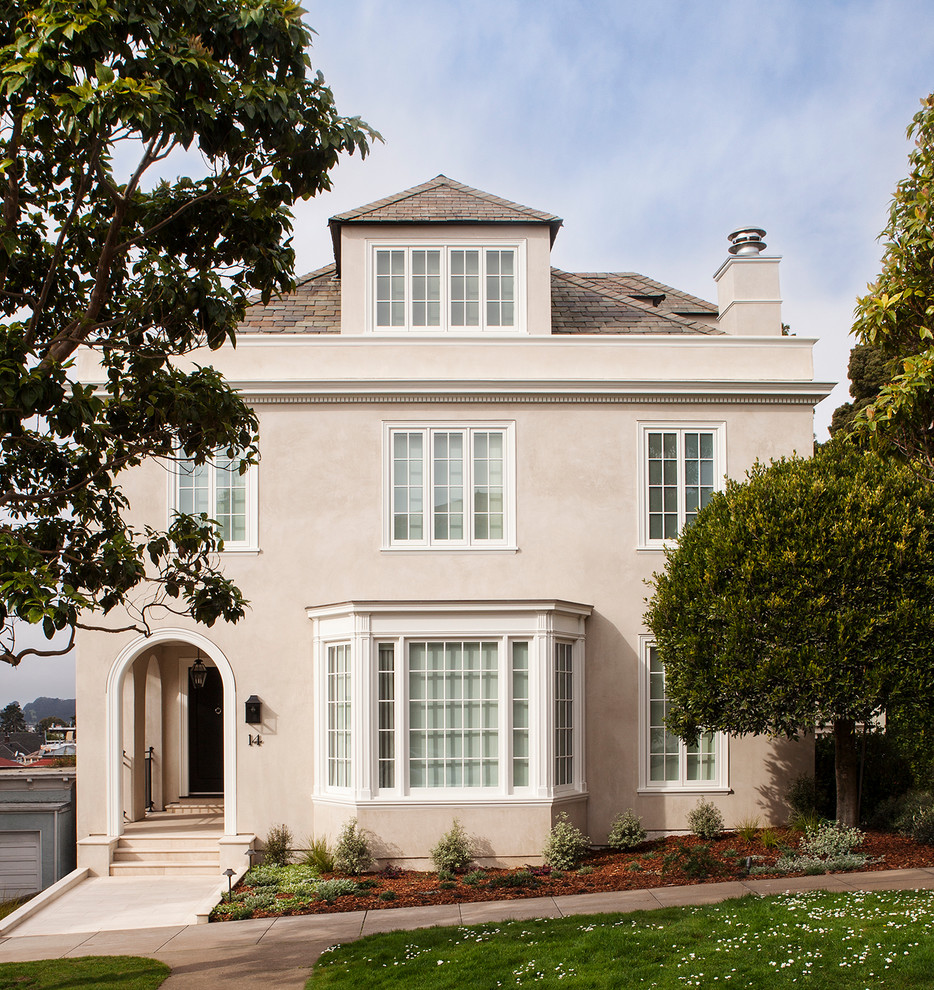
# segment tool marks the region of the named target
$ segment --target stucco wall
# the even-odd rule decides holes
[[[312,798],[316,736],[311,672],[312,630],[304,607],[353,599],[561,599],[593,605],[586,641],[586,737],[588,798],[574,811],[596,843],[604,841],[614,815],[632,806],[650,830],[680,829],[697,795],[638,794],[638,651],[648,578],[664,565],[661,551],[638,549],[639,422],[725,423],[727,473],[737,478],[756,460],[811,448],[813,411],[806,403],[556,401],[552,398],[484,403],[443,401],[260,402],[262,461],[258,469],[260,554],[225,554],[224,567],[253,604],[242,623],[203,630],[231,662],[236,682],[238,831],[263,835],[273,823],[287,822],[299,840],[310,833],[334,833],[343,815],[339,806],[324,802],[316,811]],[[515,422],[518,552],[382,551],[383,425],[386,421],[473,422],[488,420]],[[130,637],[84,634],[79,641],[78,718],[83,730],[78,764],[85,796],[80,808],[79,835],[106,832],[104,801],[105,680],[114,658]],[[785,781],[808,767],[812,751],[807,743],[774,744],[760,738],[729,742],[729,793],[714,796],[728,823],[758,814],[764,823],[782,819]],[[362,810],[361,817],[388,848],[405,842],[409,855],[423,856],[449,824],[455,811],[410,814]],[[518,804],[488,813],[486,839],[504,850],[528,858],[540,848],[549,816],[537,810],[523,817]],[[165,683],[163,700],[165,799],[177,789],[179,759],[176,697],[178,662],[167,647],[157,652]],[[151,464],[136,473],[128,490],[136,517],[162,524],[167,512],[167,476],[163,467]],[[264,703],[263,747],[248,746],[242,703],[253,693]],[[794,380],[806,379],[799,343],[786,349]],[[565,347],[551,356],[550,375],[557,382]],[[498,370],[499,375],[521,377],[519,358]],[[655,353],[655,365],[676,352],[667,341]],[[459,814],[479,834],[480,820],[466,807]],[[730,370],[729,349],[719,352],[721,380]],[[273,364],[281,359],[274,346],[266,355]],[[760,375],[776,374],[775,362]]]

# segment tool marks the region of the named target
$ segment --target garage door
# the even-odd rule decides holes
[[[6,899],[40,890],[40,833],[36,831],[9,831],[0,833],[0,900]]]

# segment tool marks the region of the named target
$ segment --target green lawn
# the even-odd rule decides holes
[[[87,990],[112,987],[121,990],[153,990],[161,985],[170,973],[169,967],[153,959],[127,956],[89,956],[85,957],[0,964],[0,990]]]
[[[421,990],[490,990],[499,987],[571,987],[575,990],[637,988],[668,990],[719,985],[756,990],[805,987],[814,990],[908,990],[934,987],[934,891],[903,891],[843,894],[812,892],[767,898],[751,896],[711,906],[453,928],[441,928],[377,935],[328,950],[319,960],[305,990],[369,990],[417,988]]]

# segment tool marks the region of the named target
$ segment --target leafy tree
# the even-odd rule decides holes
[[[752,468],[745,482],[728,481],[725,492],[715,496],[667,554],[665,572],[655,575],[655,589],[645,619],[656,638],[670,699],[668,727],[690,742],[702,729],[793,736],[820,723],[833,726],[838,818],[849,825],[858,822],[856,724],[879,712],[929,712],[934,700],[934,570],[930,565],[934,544],[934,490],[905,469],[846,443],[832,440],[808,459],[795,457]]]
[[[881,275],[857,302],[853,331],[863,343],[880,345],[887,356],[900,359],[900,367],[859,418],[862,432],[895,451],[930,481],[934,481],[934,93],[922,100],[922,108],[914,117],[906,132],[916,143],[909,157],[909,175],[897,184],[887,225],[881,236],[885,241]]]
[[[7,704],[0,712],[0,730],[7,732],[22,732],[27,731],[26,721],[19,702],[14,701]]]
[[[844,437],[854,431],[858,414],[873,402],[892,377],[884,351],[879,344],[857,344],[851,351],[848,366],[848,375],[850,382],[850,395],[854,401],[842,404],[834,411],[829,430],[831,436],[835,436],[840,432]]]
[[[120,628],[147,632],[153,608],[169,608],[205,624],[241,618],[247,601],[217,567],[218,529],[207,517],[178,515],[164,531],[134,529],[123,517],[128,504],[119,484],[121,473],[152,457],[170,459],[181,449],[201,464],[218,449],[241,459],[241,471],[257,458],[257,422],[252,412],[210,366],[183,370],[177,359],[197,347],[230,344],[251,294],[265,300],[293,286],[290,205],[329,187],[329,174],[342,152],[365,154],[375,134],[358,119],[339,116],[329,89],[306,55],[311,36],[290,0],[9,0],[0,7],[0,658],[15,665],[25,656],[62,654],[70,648],[16,646],[16,619],[40,625],[48,639],[125,605],[130,618]],[[99,360],[106,385],[97,389],[77,382],[73,364],[79,350]],[[194,161],[204,177],[165,178]]]
[[[61,726],[66,726],[66,722],[61,718],[57,716],[48,716],[38,721],[36,731],[44,736],[45,732],[52,727]]]

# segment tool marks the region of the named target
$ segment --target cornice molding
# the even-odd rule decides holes
[[[697,404],[814,405],[831,393],[833,383],[799,382],[593,381],[377,381],[356,381],[254,382],[231,382],[249,403],[258,405],[350,404],[475,404],[494,403],[517,404]]]

